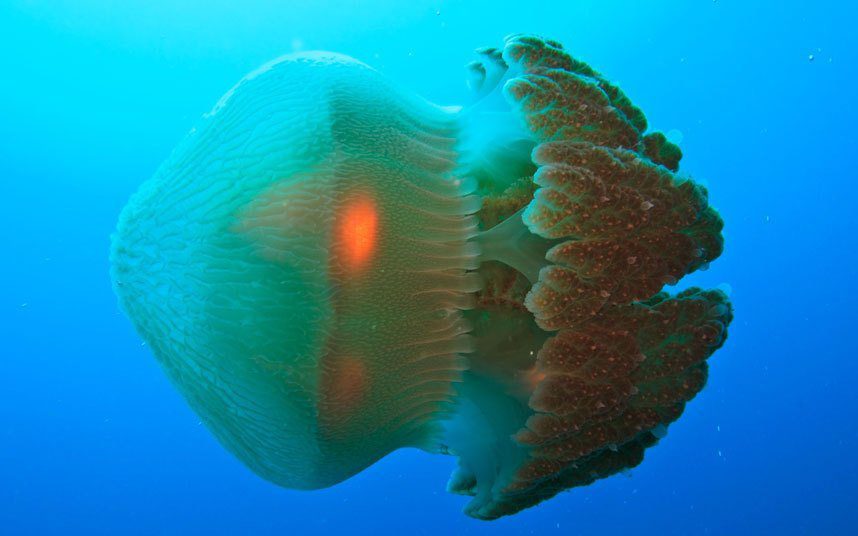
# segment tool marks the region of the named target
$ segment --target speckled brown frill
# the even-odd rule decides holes
[[[557,42],[517,35],[507,38],[503,49],[480,49],[484,61],[475,69],[480,75],[505,69],[504,94],[536,142],[531,158],[537,169],[532,181],[536,189],[520,216],[531,233],[552,243],[545,256],[546,265],[521,303],[510,303],[509,308],[526,307],[542,330],[552,334],[538,352],[529,377],[532,387],[527,404],[533,413],[513,438],[528,454],[500,493],[467,513],[487,520],[516,512],[571,487],[584,485],[641,463],[645,448],[653,445],[707,381],[707,358],[724,343],[733,312],[724,293],[691,288],[672,297],[660,290],[714,260],[722,253],[721,218],[708,204],[706,189],[676,174],[682,152],[661,133],[644,134],[647,126],[643,113],[617,88],[588,66],[570,57]],[[482,220],[498,221],[499,207],[521,207],[521,186],[507,203],[493,194],[484,205]],[[484,269],[487,286],[482,293],[483,305],[502,294]]]

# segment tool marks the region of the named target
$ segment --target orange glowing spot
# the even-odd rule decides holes
[[[366,266],[374,252],[377,240],[378,224],[378,214],[374,200],[368,196],[360,196],[348,201],[341,211],[337,221],[337,239],[339,244],[338,259],[346,269],[353,270],[360,269]]]
[[[321,420],[328,426],[335,429],[342,426],[342,421],[348,418],[360,405],[366,393],[369,382],[368,372],[362,359],[350,356],[336,355],[326,356],[323,363],[320,390],[320,400]]]

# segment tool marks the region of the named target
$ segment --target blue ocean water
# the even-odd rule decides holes
[[[212,1],[5,0],[0,5],[0,236],[0,534],[389,534],[845,534],[858,532],[858,372],[855,196],[858,50],[854,28],[858,7],[843,1],[618,0],[549,2],[382,0],[341,2]],[[736,316],[726,345],[712,359],[708,385],[639,468],[567,493],[513,516],[486,523],[462,516],[463,498],[443,491],[454,459],[410,450],[398,451],[340,486],[312,493],[280,489],[252,474],[214,440],[170,384],[117,305],[108,274],[109,238],[121,207],[201,115],[241,76],[268,60],[293,50],[326,49],[353,55],[435,102],[456,103],[464,99],[464,66],[475,47],[500,44],[504,34],[527,31],[556,39],[618,84],[645,111],[652,127],[670,133],[686,153],[681,168],[710,189],[710,200],[725,219],[726,252],[708,270],[688,276],[689,284],[730,289]]]

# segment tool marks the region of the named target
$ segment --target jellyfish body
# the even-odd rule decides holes
[[[644,135],[645,119],[620,91],[553,42],[529,36],[511,36],[501,49],[482,49],[470,72],[478,103],[464,108],[443,108],[398,90],[373,69],[348,57],[323,52],[286,56],[248,75],[219,102],[125,207],[112,242],[112,276],[121,304],[175,385],[219,440],[256,473],[280,485],[302,489],[326,487],[350,477],[395,449],[411,446],[460,457],[448,486],[449,491],[474,496],[465,512],[483,520],[511,514],[560,492],[634,466],[706,381],[706,358],[723,343],[732,312],[723,293],[691,289],[672,297],[660,290],[721,254],[720,221],[700,187],[675,175],[681,153],[660,134]]]

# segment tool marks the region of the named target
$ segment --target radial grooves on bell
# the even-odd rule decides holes
[[[433,289],[411,295],[411,299],[416,307],[423,307],[440,306],[440,311],[465,310],[472,309],[475,305],[475,299],[472,294],[456,292],[449,289],[443,290],[437,289]]]
[[[243,263],[242,247],[230,239],[222,221],[231,221],[236,191],[254,193],[265,178],[243,173],[240,188],[231,179],[230,169],[246,161],[228,165],[213,156],[212,151],[236,151],[247,139],[226,137],[227,127],[208,128],[205,121],[199,131],[178,147],[171,158],[136,195],[120,219],[112,258],[118,282],[136,294],[119,290],[121,301],[168,374],[182,389],[189,402],[219,439],[259,473],[275,480],[288,461],[288,453],[270,432],[277,428],[266,385],[251,380],[247,370],[257,365],[244,360],[222,360],[223,353],[241,356],[252,352],[246,338],[235,336],[235,326],[248,317],[248,303],[252,303],[259,318],[281,317],[282,305],[272,298],[249,296],[246,273],[258,268],[251,256]],[[234,121],[253,120],[255,112],[265,114],[269,106],[263,103],[256,112],[250,104]],[[260,144],[274,143],[275,133],[257,132]],[[281,390],[292,388],[287,377]],[[182,226],[176,225],[176,215],[181,215]],[[237,128],[230,131],[246,133],[246,129]],[[245,297],[226,300],[225,295]],[[305,314],[311,318],[315,313],[309,309]],[[259,326],[262,334],[268,326]],[[224,291],[215,294],[214,287]]]
[[[413,239],[431,242],[443,242],[449,239],[451,232],[456,232],[463,233],[464,238],[469,239],[479,233],[477,218],[472,215],[467,216],[441,217],[437,216],[430,222],[418,229],[414,229],[414,232],[407,236]]]
[[[234,186],[228,179],[238,171],[248,162],[263,162],[272,155],[288,153],[291,140],[287,137],[283,137],[278,125],[294,121],[291,110],[283,107],[282,102],[288,102],[293,95],[293,88],[283,85],[276,75],[243,80],[238,86],[254,85],[251,91],[232,91],[229,100],[229,106],[221,106],[216,113],[206,116],[193,133],[175,149],[173,155],[156,174],[156,183],[158,176],[170,176],[169,197],[157,195],[152,201],[184,204],[190,200],[207,210],[189,222],[202,223],[215,221],[229,205],[222,193],[232,191]],[[212,178],[206,189],[209,194],[208,201],[220,200],[220,203],[201,203],[194,184],[202,175]],[[243,158],[236,160],[224,159],[213,159],[211,153],[213,146],[223,155],[241,154]],[[251,130],[242,126],[253,124],[268,126]],[[253,191],[253,184],[248,184],[247,191]],[[266,177],[256,177],[260,181]],[[277,166],[271,166],[273,172]]]
[[[428,444],[442,412],[450,411],[454,385],[467,367],[462,356],[474,350],[469,334],[471,327],[460,311],[473,307],[473,293],[482,285],[478,275],[469,271],[477,266],[478,248],[467,240],[476,232],[477,222],[473,215],[480,207],[473,181],[461,180],[455,175],[457,125],[452,114],[418,99],[407,98],[395,93],[381,94],[376,87],[369,98],[383,99],[384,107],[355,108],[355,92],[343,88],[332,95],[332,138],[337,157],[335,165],[337,181],[342,184],[345,199],[352,195],[373,199],[378,213],[378,240],[368,269],[350,281],[351,274],[342,272],[338,295],[341,321],[354,323],[346,331],[367,329],[364,352],[370,369],[367,376],[373,381],[367,386],[359,409],[331,421],[321,432],[344,446],[377,437],[385,437],[384,452],[403,446]],[[354,294],[354,304],[345,303]]]

